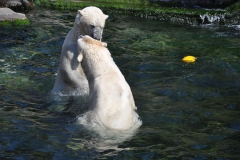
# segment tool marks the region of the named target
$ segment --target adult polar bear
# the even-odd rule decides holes
[[[109,51],[102,42],[95,40],[88,36],[84,36],[78,39],[78,47],[79,53],[78,60],[81,64],[85,73],[89,83],[90,93],[90,107],[95,114],[104,126],[111,129],[120,130],[127,130],[137,126],[138,128],[141,124],[141,121],[139,120],[136,112],[134,111],[136,108],[132,93],[130,88],[124,77],[119,69],[113,60]],[[90,121],[94,118],[90,117],[89,119]]]
[[[87,7],[81,10],[78,10],[77,15],[75,19],[74,25],[67,35],[64,41],[61,52],[59,68],[58,67],[57,75],[54,86],[52,90],[53,93],[57,93],[60,91],[71,89],[77,89],[81,93],[85,93],[89,91],[88,82],[82,69],[81,64],[77,60],[78,53],[77,48],[77,40],[80,35],[88,35],[96,39],[101,41],[104,26],[106,20],[108,16],[104,14],[99,8],[90,6],[92,7]]]

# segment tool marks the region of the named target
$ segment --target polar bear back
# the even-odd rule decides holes
[[[92,78],[95,78],[100,76],[101,75],[105,75],[100,78],[112,79],[115,78],[121,79],[125,81],[124,77],[117,66],[113,60],[109,51],[104,45],[102,42],[95,40],[88,36],[84,36],[84,38],[80,39],[79,38],[78,44],[79,49],[83,55],[85,60],[82,61],[82,66],[84,67],[85,73],[86,74]],[[88,70],[90,71],[85,71]]]
[[[102,43],[93,39],[88,36],[84,36],[78,40],[78,45],[81,56],[82,54],[82,59],[81,63],[89,83],[90,93],[90,105],[92,109],[96,112],[104,126],[108,127],[113,129],[124,130],[128,129],[132,127],[137,115],[133,109],[136,109],[135,104],[130,87],[129,86],[121,72],[113,60],[110,53],[106,47],[104,47]]]

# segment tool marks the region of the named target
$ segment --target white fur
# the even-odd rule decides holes
[[[89,89],[87,80],[80,64],[77,59],[78,55],[77,46],[77,40],[80,35],[85,35],[96,36],[93,34],[97,34],[97,37],[101,37],[103,28],[104,28],[105,22],[108,16],[102,13],[102,12],[99,8],[95,7],[87,7],[82,10],[78,10],[74,25],[67,35],[65,39],[63,44],[60,58],[60,62],[55,83],[53,88],[52,91],[53,93],[57,93],[60,91],[62,91],[70,89],[76,89],[85,93],[88,92]],[[97,30],[91,27],[92,25],[96,27],[98,29]]]
[[[78,59],[81,63],[89,83],[90,93],[90,106],[92,110],[105,127],[118,130],[126,130],[131,129],[136,122],[136,118],[141,126],[141,124],[135,111],[136,108],[132,93],[130,88],[124,77],[115,63],[112,58],[110,53],[106,47],[99,41],[95,40],[88,36],[84,36],[78,40],[78,48],[80,53]]]

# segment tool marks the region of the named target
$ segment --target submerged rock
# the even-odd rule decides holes
[[[8,8],[0,8],[0,21],[4,21],[8,20],[13,21],[17,19],[21,19],[22,20],[26,19],[26,18],[25,14],[19,13],[17,13]]]

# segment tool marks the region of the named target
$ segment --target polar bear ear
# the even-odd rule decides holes
[[[85,15],[85,12],[81,10],[79,10],[78,9],[77,14],[75,21],[77,24],[80,24],[81,17]]]
[[[85,11],[81,10],[77,10],[79,11],[77,13],[81,16],[85,15],[86,14]]]
[[[108,15],[104,15],[105,17],[106,20],[109,16]]]
[[[81,15],[80,15],[78,10],[75,20],[76,25],[77,24],[80,24]]]

